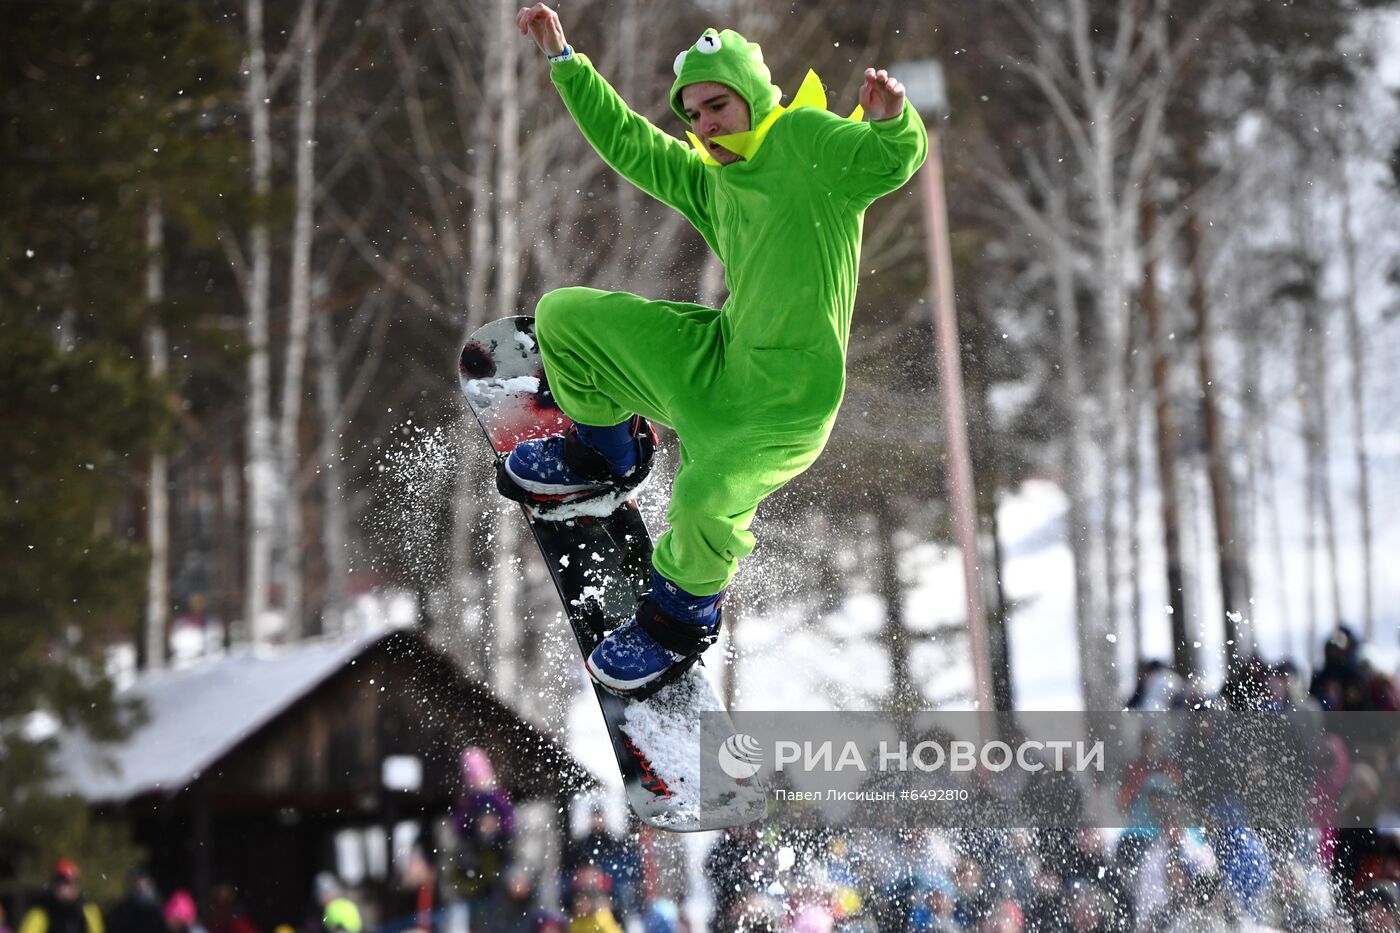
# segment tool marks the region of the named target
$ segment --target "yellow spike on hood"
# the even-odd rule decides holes
[[[752,159],[757,152],[771,127],[784,114],[807,106],[827,110],[827,98],[821,82],[814,70],[809,69],[791,103],[786,106],[776,104],[757,126],[748,131],[711,137],[714,142],[746,159]],[[687,136],[706,165],[719,165],[692,131],[687,131]],[[847,119],[859,122],[863,117],[863,109],[858,105]]]
[[[787,109],[795,109],[805,106],[811,106],[827,110],[827,102],[824,87],[813,69],[809,69],[791,103]]]

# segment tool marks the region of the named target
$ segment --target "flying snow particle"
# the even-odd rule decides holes
[[[789,846],[782,846],[777,853],[777,863],[779,871],[786,871],[794,865],[796,860],[796,855],[794,849]]]

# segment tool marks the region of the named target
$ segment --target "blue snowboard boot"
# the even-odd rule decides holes
[[[607,635],[586,659],[586,668],[595,681],[614,694],[639,699],[649,696],[684,673],[718,637],[721,618],[719,604],[724,592],[710,596],[694,596],[654,572],[652,590],[641,603],[634,617]]]
[[[638,415],[616,425],[599,427],[575,424],[564,434],[522,442],[515,447],[504,462],[498,475],[498,489],[508,497],[532,506],[559,506],[631,491],[640,485],[648,475],[655,447],[655,434],[649,423]]]

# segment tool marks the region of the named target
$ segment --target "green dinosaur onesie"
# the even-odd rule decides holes
[[[655,570],[693,595],[713,595],[726,587],[755,542],[749,529],[758,503],[811,465],[826,443],[845,388],[845,356],[857,283],[863,212],[874,200],[903,186],[922,162],[928,149],[925,126],[908,103],[900,116],[868,124],[827,113],[820,84],[811,73],[790,107],[782,108],[758,47],[733,31],[709,31],[677,60],[672,105],[681,118],[680,88],[712,80],[730,87],[749,104],[752,130],[714,140],[746,157],[721,167],[699,145],[687,146],[634,113],[580,53],[551,66],[551,78],[590,145],[624,178],[685,216],[723,262],[729,298],[720,309],[580,287],[551,291],[538,302],[535,327],[551,389],[563,411],[580,424],[613,425],[637,413],[675,428],[681,443],[681,461],[668,511],[669,530],[656,542]]]

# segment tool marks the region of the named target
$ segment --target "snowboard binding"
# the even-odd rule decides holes
[[[640,603],[634,619],[628,620],[624,625],[635,625],[675,659],[663,672],[641,686],[622,688],[609,683],[605,677],[601,677],[591,658],[585,665],[596,683],[615,695],[634,700],[645,700],[682,677],[698,662],[703,665],[702,653],[718,641],[722,618],[722,610],[717,610],[714,623],[706,625],[689,624],[675,619],[663,611],[656,601],[648,594]]]
[[[656,445],[656,435],[650,423],[639,415],[632,418],[632,434],[637,452],[637,465],[620,477],[614,470],[608,459],[581,439],[576,425],[571,424],[561,438],[544,439],[546,444],[562,442],[562,462],[588,484],[588,488],[557,494],[527,490],[517,483],[507,467],[507,457],[497,459],[497,489],[505,497],[522,504],[533,517],[545,520],[564,520],[584,516],[603,517],[633,497],[649,476]]]

